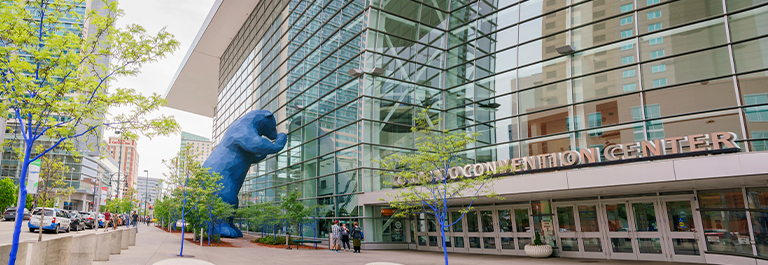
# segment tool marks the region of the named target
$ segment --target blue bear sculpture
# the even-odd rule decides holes
[[[275,117],[271,112],[264,110],[256,110],[247,113],[232,123],[224,134],[221,140],[204,163],[203,167],[208,168],[211,173],[216,172],[220,174],[222,178],[219,182],[223,187],[218,194],[223,201],[230,204],[236,209],[239,203],[238,194],[244,182],[247,173],[252,164],[260,162],[269,155],[276,153],[283,149],[288,138],[285,133],[277,133]],[[233,223],[233,218],[229,218],[228,222],[220,224],[215,227],[220,236],[231,238],[242,237],[242,233]]]

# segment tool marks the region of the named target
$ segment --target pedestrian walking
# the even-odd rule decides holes
[[[108,209],[107,209],[105,213],[104,214],[105,223],[104,225],[105,229],[104,232],[107,232],[110,224],[111,224],[112,220],[111,221],[112,217],[111,214]]]
[[[341,228],[338,224],[338,220],[336,220],[331,228],[331,235],[332,233],[331,241],[332,251],[338,252],[340,246],[341,236]]]
[[[345,223],[343,223],[341,229],[341,237],[342,247],[344,251],[351,251],[352,249],[349,244],[349,239],[350,241],[349,234],[349,230]]]
[[[136,228],[136,232],[138,232],[137,226],[138,224],[138,214],[134,211],[131,216],[131,225]]]
[[[363,239],[363,233],[357,222],[353,222],[353,227],[350,234],[353,240],[354,253],[360,253],[361,239]]]

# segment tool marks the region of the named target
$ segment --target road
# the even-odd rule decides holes
[[[8,221],[2,220],[0,223],[0,244],[6,244],[12,242],[13,234],[13,229],[15,221]],[[69,233],[63,232],[58,233],[60,234],[55,234],[52,232],[44,231],[42,237],[43,240],[51,239],[65,236],[85,234],[90,234],[95,232],[97,230],[89,229],[85,229],[87,230],[77,232],[73,231]],[[34,233],[29,232],[27,221],[29,220],[24,220],[22,223],[20,237],[20,242],[29,241],[37,241],[38,237],[38,230]],[[97,231],[103,232],[104,227]]]

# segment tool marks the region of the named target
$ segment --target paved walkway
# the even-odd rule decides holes
[[[333,253],[327,250],[294,250],[276,249],[256,246],[247,242],[244,238],[227,240],[241,248],[209,247],[202,247],[184,242],[184,254],[195,256],[191,258],[179,258],[173,255],[178,255],[181,241],[180,234],[171,234],[154,227],[140,226],[135,245],[124,251],[119,255],[111,255],[109,262],[93,262],[97,264],[181,264],[187,265],[200,264],[209,264],[201,261],[205,261],[215,264],[358,264],[444,264],[442,253],[411,251],[364,251],[359,254],[348,252]],[[526,257],[519,257],[484,255],[458,254],[452,252],[449,256],[450,264],[456,265],[461,264],[473,265],[477,264],[498,265],[531,264],[574,264],[586,262],[604,264],[638,264],[651,265],[651,262],[631,262],[627,261],[572,259],[564,258],[533,259]]]

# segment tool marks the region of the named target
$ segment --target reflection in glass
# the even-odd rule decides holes
[[[751,38],[765,34],[761,29],[763,28],[766,22],[766,14],[768,14],[768,7],[765,6],[751,10],[728,16],[729,21],[729,25],[732,41],[734,42]],[[751,3],[755,3],[758,1],[727,1],[729,4],[739,2],[744,3],[748,2]],[[731,9],[729,5],[729,10]]]
[[[463,232],[463,226],[462,220],[459,220],[462,216],[463,215],[459,212],[451,212],[451,221],[456,223],[452,226],[452,231],[455,232]],[[458,219],[459,221],[457,222]]]
[[[741,189],[724,189],[722,190],[714,190],[698,191],[699,207],[702,208],[744,208],[744,201],[742,191]]]
[[[425,246],[427,245],[426,236],[419,236],[419,243],[418,241],[419,246]]]
[[[489,211],[481,211],[482,226],[483,232],[494,232],[494,228],[493,215],[492,211],[488,210]]]
[[[633,253],[632,240],[628,238],[611,238],[612,251],[615,253]]]
[[[663,48],[666,56],[668,56],[711,47],[727,43],[724,21],[722,18],[715,19],[686,26],[674,30],[664,31],[658,33],[641,37],[640,40],[641,60],[647,60],[652,59],[650,52]]]
[[[608,222],[609,231],[614,232],[627,231],[629,230],[629,226],[627,217],[626,206],[625,204],[613,204],[609,205],[606,205],[606,214]]]
[[[584,250],[586,252],[603,252],[603,251],[600,238],[583,238]]]
[[[525,248],[525,245],[527,245],[531,243],[532,241],[532,239],[528,237],[519,237],[517,238],[518,242],[518,249],[522,250],[523,249]]]
[[[672,241],[674,252],[677,255],[693,255],[697,256],[700,255],[698,246],[698,242],[694,239],[683,239],[674,238]]]
[[[701,211],[702,220],[704,233],[707,246],[707,250],[711,251],[728,252],[752,255],[752,247],[750,243],[750,237],[747,224],[746,213],[743,211]]]
[[[530,224],[530,220],[527,209],[515,209],[514,212],[515,212],[516,232],[531,232]]]
[[[596,205],[578,205],[579,212],[579,216],[581,232],[599,232],[599,227],[597,217]]]
[[[557,214],[559,230],[561,232],[577,232],[576,228],[574,215],[574,211],[572,206],[568,206],[564,207],[557,207]]]
[[[467,232],[479,232],[477,211],[470,211],[465,214],[465,218],[467,223],[467,228],[468,226]]]
[[[659,238],[639,238],[638,241],[639,249],[640,253],[657,254],[661,254],[662,252],[661,242]]]
[[[694,220],[694,215],[692,214],[692,210],[690,201],[670,201],[666,202],[667,212],[668,221],[670,226],[670,231],[675,232],[692,232],[696,231],[695,226]]]
[[[495,237],[483,237],[483,243],[484,249],[496,249],[496,246]]]
[[[650,202],[646,203],[633,203],[632,206],[634,214],[634,220],[636,227],[636,231],[641,232],[654,232],[658,231],[658,227],[654,203]]]
[[[502,210],[500,210],[496,213],[498,213],[499,223],[500,232],[513,232],[512,219],[510,212],[510,210],[506,209]]]
[[[561,238],[562,250],[565,251],[579,251],[578,241],[577,238]]]
[[[756,70],[768,68],[768,62],[766,62],[764,58],[768,58],[768,37],[756,40],[740,43],[733,45],[733,55],[737,73],[741,73],[753,70]]]
[[[514,238],[510,237],[501,237],[501,245],[502,249],[508,249],[513,250],[515,249],[514,242]]]
[[[469,247],[475,249],[479,249],[481,248],[480,243],[480,238],[478,237],[469,237]]]
[[[464,237],[454,237],[455,247],[456,248],[464,248],[465,246]]]
[[[434,247],[438,246],[437,243],[437,236],[429,236],[429,245],[430,247]]]

